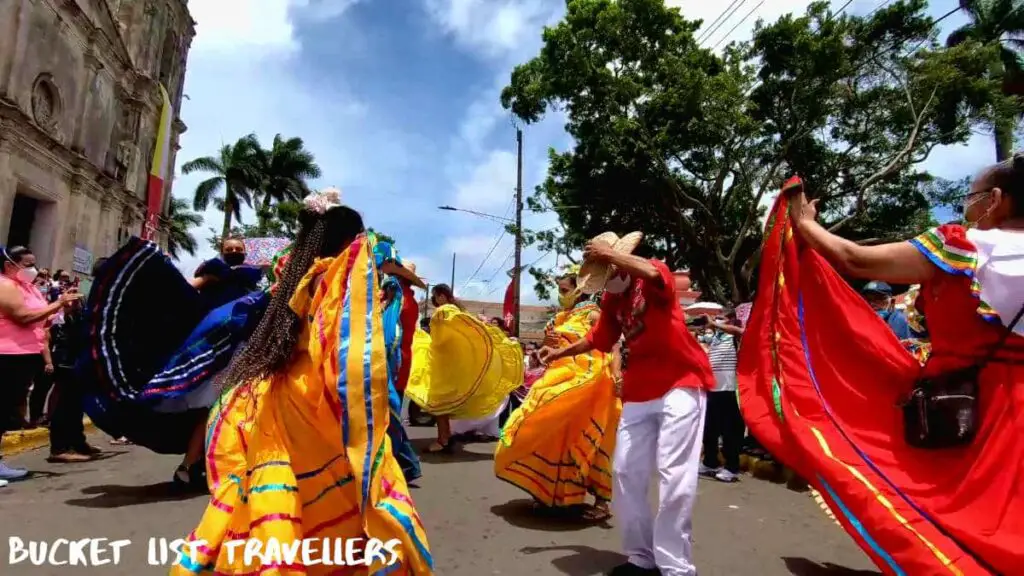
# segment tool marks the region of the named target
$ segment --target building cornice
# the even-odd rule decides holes
[[[121,183],[107,175],[84,156],[66,147],[47,132],[38,126],[16,106],[5,100],[0,101],[0,148],[11,147],[15,138],[21,143],[21,147],[47,163],[58,175],[69,183],[72,194],[82,193],[102,203],[106,199],[111,198],[120,206],[136,210],[145,209],[145,202],[133,194],[127,192]]]

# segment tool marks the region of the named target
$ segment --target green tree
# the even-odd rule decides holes
[[[274,205],[289,202],[297,202],[311,193],[306,181],[321,177],[321,170],[315,161],[314,155],[305,149],[303,140],[297,137],[285,139],[278,133],[269,149],[258,148],[257,163],[261,178],[258,194],[262,202],[257,212],[258,221],[268,228],[267,221],[281,216],[280,211],[274,210]],[[289,213],[290,208],[284,211]]]
[[[549,175],[532,198],[531,209],[553,209],[559,217],[563,230],[526,233],[542,249],[568,254],[581,248],[586,239],[606,230],[644,230],[650,250],[673,267],[689,266],[697,287],[714,300],[740,302],[749,298],[760,249],[764,209],[787,175],[801,173],[831,227],[856,240],[870,241],[909,235],[930,223],[927,189],[933,177],[918,168],[935,146],[966,141],[975,122],[986,121],[1001,97],[995,83],[977,72],[986,69],[992,50],[974,43],[941,50],[933,49],[933,21],[925,12],[925,0],[898,1],[865,17],[832,14],[826,2],[813,3],[804,15],[787,15],[772,24],[758,23],[751,42],[729,44],[720,56],[700,46],[693,36],[700,26],[658,0],[572,0],[563,21],[544,30],[541,54],[514,69],[501,103],[526,123],[538,121],[551,107],[564,111],[575,147],[565,152],[550,151]],[[543,280],[546,271],[531,271]]]
[[[203,218],[200,214],[190,211],[188,203],[184,200],[172,196],[166,217],[168,222],[168,236],[167,251],[174,260],[178,260],[182,252],[194,256],[199,247],[192,231],[203,224]]]
[[[234,145],[224,145],[216,156],[206,156],[189,161],[182,165],[183,175],[202,171],[213,175],[200,183],[195,190],[193,201],[193,210],[204,211],[212,204],[225,213],[220,237],[228,236],[233,221],[241,224],[241,212],[243,205],[252,207],[253,194],[260,190],[263,180],[261,169],[261,148],[254,133],[239,139]],[[223,195],[217,195],[223,190]]]
[[[1015,131],[1018,119],[1024,109],[1019,98],[1024,97],[1024,65],[1021,58],[1021,52],[1024,48],[1024,5],[1018,0],[960,0],[960,9],[971,21],[950,34],[946,40],[948,46],[958,46],[970,41],[993,46],[995,50],[987,74],[1000,83],[1004,94],[1015,99],[1010,106],[994,117],[993,126],[997,160],[1003,161],[1013,154]]]

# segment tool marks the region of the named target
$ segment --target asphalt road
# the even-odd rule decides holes
[[[105,460],[73,465],[46,464],[46,449],[12,457],[12,463],[36,471],[35,478],[0,489],[0,574],[25,575],[93,574],[136,576],[167,573],[165,569],[146,562],[149,538],[182,538],[196,525],[207,500],[202,497],[174,497],[168,492],[168,480],[179,458],[155,455],[141,448],[109,446],[110,454]],[[528,575],[533,576],[598,576],[622,561],[614,518],[609,526],[591,526],[538,519],[530,513],[526,495],[493,476],[491,456],[494,444],[473,444],[454,455],[429,459],[413,496],[426,526],[438,576]],[[826,518],[807,494],[794,493],[782,486],[747,477],[739,484],[727,485],[708,480],[701,480],[695,523],[695,555],[701,576],[864,576],[877,574],[869,560],[835,524]],[[121,563],[97,568],[9,565],[10,537],[39,541],[102,537],[133,542],[123,549]],[[421,446],[434,430],[412,427],[411,435]],[[108,438],[96,435],[94,443],[108,449]]]

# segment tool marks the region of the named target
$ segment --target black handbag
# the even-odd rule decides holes
[[[980,372],[994,357],[1005,344],[1024,314],[1023,306],[1000,340],[981,361],[967,368],[923,378],[917,382],[906,401],[902,404],[905,440],[910,446],[926,449],[941,449],[952,448],[969,444],[976,435],[978,383]]]

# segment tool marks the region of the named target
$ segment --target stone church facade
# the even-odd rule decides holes
[[[187,127],[178,119],[188,52],[196,30],[185,0],[5,0],[0,3],[0,244],[30,246],[42,267],[71,269],[79,276],[88,277],[93,259],[111,255],[130,235],[140,235],[146,214],[148,177],[160,122],[162,102],[160,84],[166,88],[173,108],[169,171],[164,182],[162,214],[167,214],[179,136]],[[166,221],[161,217],[155,240],[166,245]]]

